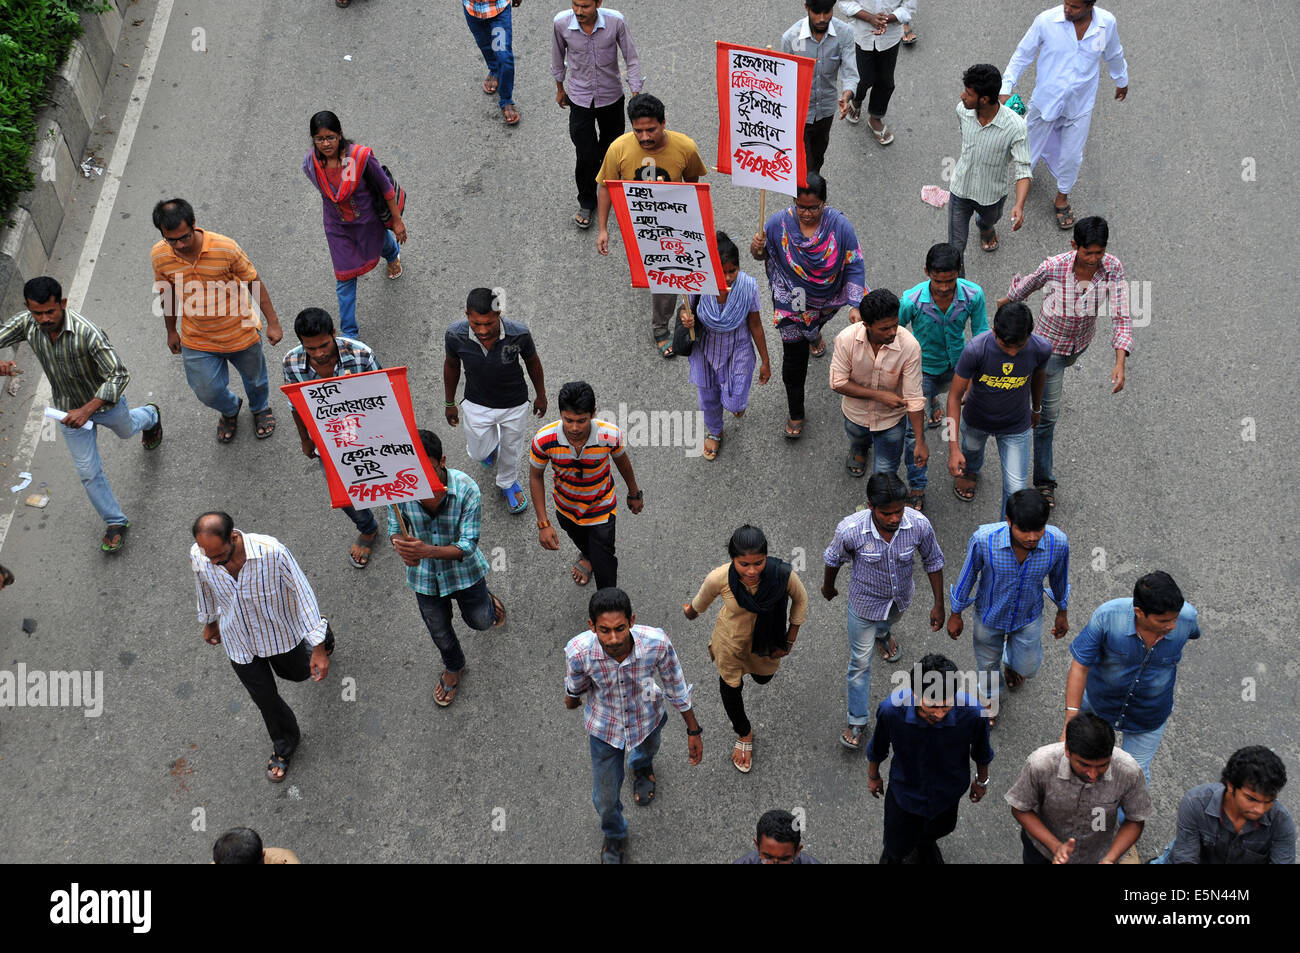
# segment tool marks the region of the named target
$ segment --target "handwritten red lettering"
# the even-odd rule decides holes
[[[415,496],[414,489],[419,486],[420,481],[413,468],[398,471],[392,482],[382,484],[376,483],[365,483],[350,485],[349,494],[355,499],[362,502],[370,502],[382,499],[386,501],[406,499]]]
[[[792,171],[792,164],[788,153],[782,152],[777,154],[771,159],[764,158],[751,150],[744,148],[737,148],[733,154],[733,159],[740,168],[777,181],[786,181]]]

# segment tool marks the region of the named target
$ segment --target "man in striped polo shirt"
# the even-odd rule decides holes
[[[275,430],[275,419],[270,406],[268,373],[261,343],[261,323],[250,307],[253,293],[267,321],[267,342],[276,346],[284,335],[264,283],[239,245],[228,237],[195,227],[194,209],[184,198],[159,202],[153,210],[153,221],[163,237],[151,250],[151,260],[170,352],[182,355],[187,382],[202,403],[220,412],[217,441],[229,444],[234,438],[243,401],[229,390],[229,365],[233,365],[241,377],[259,439],[267,439]],[[177,317],[184,319],[178,332]]]
[[[585,586],[594,572],[598,589],[616,586],[618,562],[615,553],[616,494],[609,463],[613,460],[628,487],[627,505],[634,515],[643,509],[643,491],[639,488],[625,446],[623,433],[618,426],[594,418],[596,407],[594,391],[586,381],[565,383],[557,398],[562,419],[543,428],[534,437],[531,447],[530,489],[538,523],[540,543],[544,549],[559,550],[558,535],[546,516],[544,472],[548,463],[554,465],[553,495],[557,521],[580,551],[571,573],[576,584]]]

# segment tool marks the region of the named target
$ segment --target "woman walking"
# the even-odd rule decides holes
[[[804,392],[809,354],[820,359],[827,349],[821,330],[846,303],[850,306],[850,322],[859,320],[857,304],[867,291],[862,250],[854,229],[842,213],[826,205],[827,185],[820,175],[809,172],[806,186],[800,186],[793,205],[769,217],[764,230],[753,237],[750,250],[755,260],[764,261],[772,292],[775,324],[781,335],[783,346],[782,378],[787,392],[789,418],[783,435],[792,441],[801,437],[805,418]]]
[[[742,689],[743,676],[748,673],[756,684],[765,684],[773,678],[779,667],[779,660],[790,653],[806,614],[807,594],[803,584],[788,562],[767,556],[768,542],[761,530],[747,523],[734,532],[727,547],[731,560],[708,574],[694,599],[682,607],[687,620],[697,619],[719,595],[723,600],[708,649],[719,673],[719,686],[724,707],[738,738],[733,747],[732,761],[737,770],[748,774],[752,766],[754,734],[744,708]]]
[[[770,362],[761,321],[758,283],[753,277],[739,271],[739,250],[724,232],[718,231],[716,236],[719,255],[728,289],[716,296],[690,296],[689,306],[681,309],[681,323],[686,328],[695,330],[696,339],[690,354],[690,381],[697,386],[700,407],[707,431],[702,454],[705,460],[715,460],[723,441],[724,409],[739,418],[745,413],[752,383],[756,348],[761,360],[759,383],[764,386],[771,377]]]
[[[408,238],[401,214],[403,201],[371,149],[344,139],[338,117],[328,110],[312,115],[309,127],[313,146],[303,161],[303,173],[321,191],[324,228],[336,277],[340,332],[344,337],[358,339],[359,331],[356,319],[356,278],[373,270],[381,256],[387,261],[387,277],[394,280],[403,274],[398,249]],[[382,196],[382,205],[378,205],[376,196]]]

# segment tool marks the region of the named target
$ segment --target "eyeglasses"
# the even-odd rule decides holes
[[[338,141],[340,137],[336,135],[330,135],[326,136],[313,136],[312,141],[318,144],[323,144]]]
[[[811,216],[820,214],[825,206],[824,201],[814,206],[809,207],[796,204],[795,209],[797,214]]]
[[[176,246],[187,241],[195,235],[194,230],[192,229],[184,235],[176,237],[168,237],[164,236],[164,241],[171,246],[175,247]]]

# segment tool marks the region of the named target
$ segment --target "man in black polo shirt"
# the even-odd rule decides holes
[[[444,372],[446,420],[453,427],[458,425],[463,408],[469,456],[490,469],[495,463],[497,471],[496,485],[502,490],[511,513],[518,514],[528,508],[528,500],[516,478],[525,441],[525,424],[529,408],[528,391],[520,364],[521,359],[537,394],[532,404],[534,414],[541,418],[547,409],[543,371],[530,331],[522,324],[504,320],[492,289],[475,287],[467,296],[466,319],[452,324],[446,331]],[[459,410],[455,398],[464,364],[466,383],[464,400]]]

